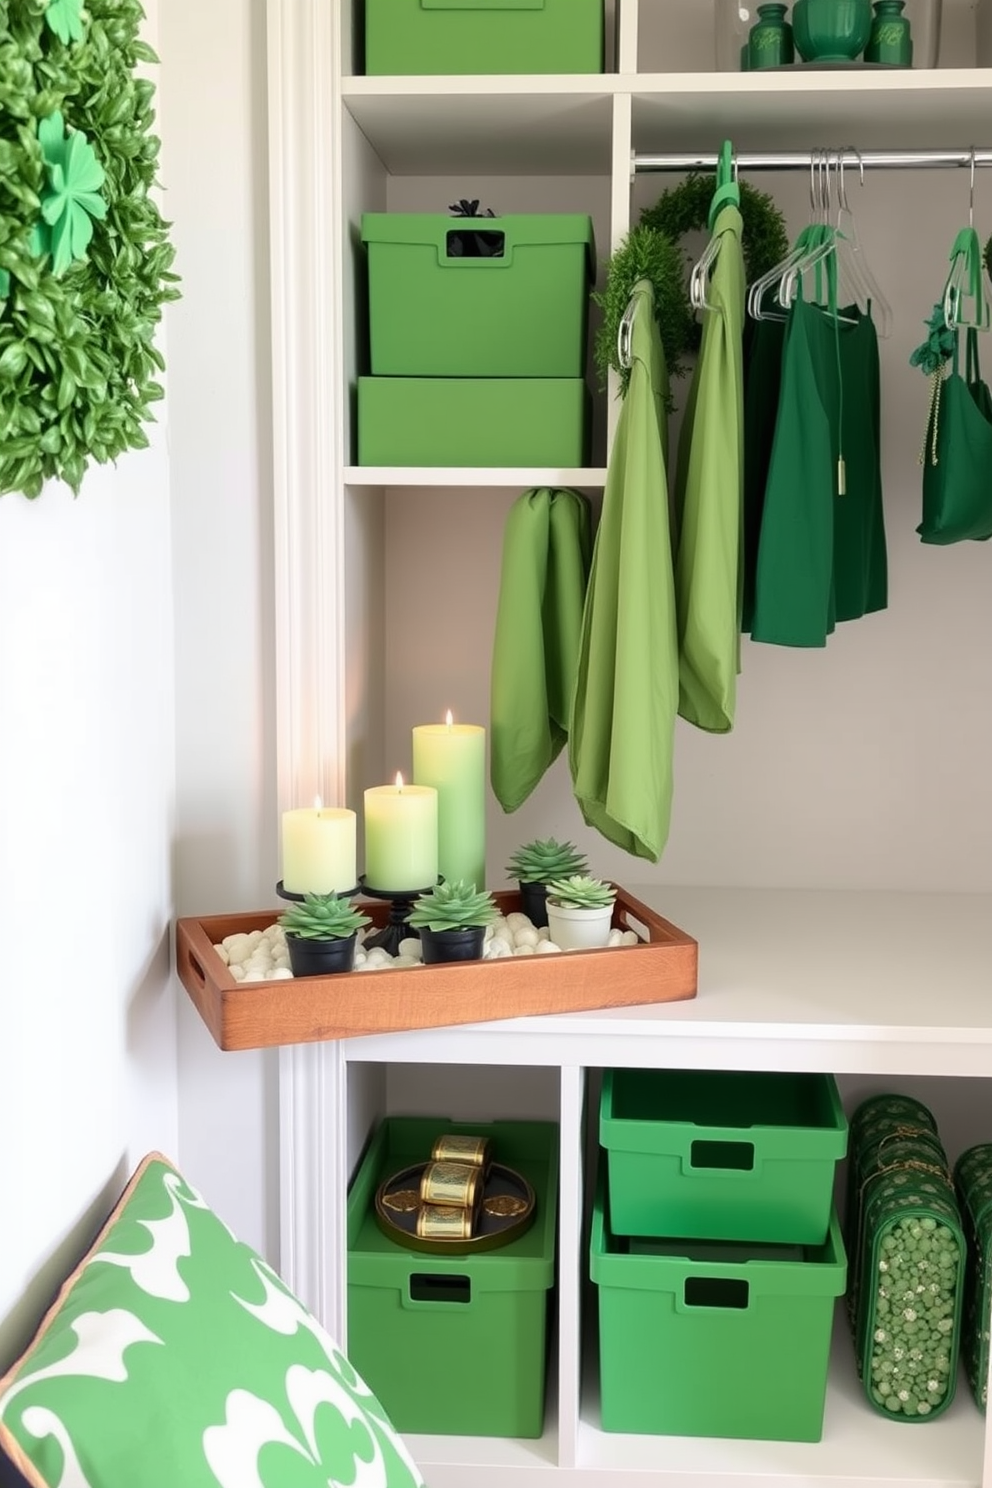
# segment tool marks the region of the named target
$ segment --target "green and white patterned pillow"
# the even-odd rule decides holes
[[[238,1241],[168,1161],[156,1153],[144,1159],[94,1246],[65,1284],[28,1350],[0,1382],[0,1446],[33,1488],[423,1488],[423,1480],[383,1409],[320,1325],[253,1250]]]

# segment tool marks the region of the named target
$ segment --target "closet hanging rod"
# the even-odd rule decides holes
[[[992,166],[992,150],[973,150],[969,148],[960,150],[874,151],[860,152],[850,147],[840,152],[845,170],[857,171],[862,165],[866,168],[963,168]],[[715,170],[720,160],[716,153],[647,154],[635,153],[632,157],[633,172],[637,173]],[[808,170],[824,155],[822,151],[760,153],[740,152],[734,156],[735,165],[740,171],[783,170]],[[829,153],[832,164],[838,160],[838,150],[832,148]]]

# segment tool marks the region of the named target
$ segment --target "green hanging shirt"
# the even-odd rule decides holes
[[[752,639],[797,647],[823,647],[837,620],[850,620],[887,606],[887,570],[879,450],[880,402],[877,338],[871,318],[850,307],[842,309],[840,322],[819,307],[797,299],[790,312],[782,364],[782,381],[758,547]],[[846,493],[838,492],[838,459],[842,453],[846,471]]]
[[[733,727],[740,656],[742,487],[743,483],[743,334],[745,279],[741,242],[742,220],[738,208],[728,205],[719,212],[713,229],[721,244],[707,293],[710,308],[704,312],[702,343],[681,432],[675,494],[677,537],[675,588],[679,648],[679,715],[702,729],[723,734]]]
[[[588,499],[575,491],[540,489],[525,492],[512,506],[505,525],[500,586],[491,670],[490,777],[494,793],[506,812],[515,811],[529,796],[565,744],[574,687],[591,549],[591,520]]]
[[[612,448],[584,615],[576,686],[569,737],[569,758],[574,790],[585,821],[617,846],[634,855],[657,862],[667,840],[671,808],[674,729],[678,700],[678,655],[666,471],[668,374],[654,314],[654,293],[648,280],[635,285],[630,380]]]

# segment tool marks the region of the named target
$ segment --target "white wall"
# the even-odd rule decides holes
[[[0,498],[0,782],[0,1112],[0,1369],[26,1342],[53,1289],[85,1248],[138,1160],[149,1149],[177,1151],[175,995],[169,969],[172,908],[170,863],[174,786],[171,546],[164,411],[149,449],[89,475],[77,500],[63,487],[50,485],[34,503],[15,493]],[[146,35],[155,44],[157,8],[150,6]]]
[[[184,296],[169,312],[171,428],[170,443],[176,588],[176,687],[177,727],[176,903],[178,915],[254,909],[276,902],[277,861],[272,656],[273,614],[271,540],[264,0],[167,0],[161,20],[163,176]],[[240,1237],[276,1258],[277,1210],[275,1056],[221,1054],[182,991],[178,992],[180,1151],[183,1168]]]

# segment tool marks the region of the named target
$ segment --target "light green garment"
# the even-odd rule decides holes
[[[529,796],[565,744],[574,687],[584,603],[590,563],[591,521],[588,498],[571,490],[536,489],[524,493],[511,508],[505,527],[500,588],[491,671],[490,776],[494,793],[507,813],[516,810]]]
[[[741,544],[743,512],[743,334],[745,279],[741,242],[742,218],[736,206],[722,208],[714,226],[721,245],[706,296],[711,309],[704,311],[702,343],[680,438],[675,497],[677,541],[675,572],[679,646],[679,713],[685,720],[711,732],[724,733],[733,728],[739,668],[742,585]]]
[[[649,282],[641,279],[634,289],[631,375],[612,450],[585,607],[576,691],[569,737],[569,757],[575,794],[586,822],[628,853],[657,862],[668,837],[672,791],[672,759],[678,692],[678,668],[674,590],[666,473],[667,442],[666,401],[669,380],[654,314],[654,294]]]

